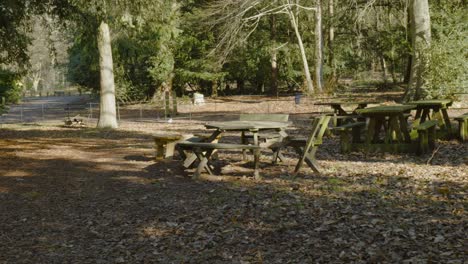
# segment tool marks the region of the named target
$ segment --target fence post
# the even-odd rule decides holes
[[[44,115],[44,104],[41,104],[41,109],[42,117],[42,121],[44,121],[45,120]]]
[[[23,121],[23,106],[21,103],[20,108],[20,112],[21,124]]]
[[[89,103],[89,112],[88,119],[88,123],[89,125],[92,117],[92,103]]]
[[[192,120],[192,110],[193,104],[189,104],[189,120]]]
[[[140,109],[140,114],[139,112],[140,116],[140,122],[142,119],[143,111],[141,102],[139,103]]]

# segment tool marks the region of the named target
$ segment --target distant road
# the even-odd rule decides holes
[[[89,106],[89,102],[96,102],[87,95],[76,96],[71,96],[29,97],[23,98],[23,101],[17,105],[9,105],[9,111],[0,117],[0,123],[19,123],[30,122],[53,121],[63,120],[69,115],[83,114]],[[71,110],[67,111],[68,106]]]

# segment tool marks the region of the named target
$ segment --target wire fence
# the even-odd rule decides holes
[[[248,98],[233,98],[205,99],[204,103],[195,104],[190,100],[158,100],[150,102],[141,102],[129,104],[118,103],[116,108],[117,112],[117,118],[119,122],[173,122],[179,120],[186,120],[204,122],[215,120],[236,120],[241,113],[281,113],[290,114],[291,121],[298,124],[310,121],[310,116],[326,113],[332,113],[330,106],[316,105],[318,101],[328,100],[327,98],[289,97],[275,99],[262,97],[249,96]],[[87,126],[96,126],[100,110],[99,103],[86,101],[66,103],[37,101],[24,104],[10,105],[8,111],[0,117],[0,124],[43,123],[52,123],[63,124],[65,120],[79,116]]]

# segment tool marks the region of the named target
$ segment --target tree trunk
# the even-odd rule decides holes
[[[413,53],[412,56],[412,63],[410,79],[408,85],[404,98],[404,101],[424,99],[429,95],[428,90],[428,69],[430,61],[430,51],[431,35],[429,5],[428,0],[411,0],[411,32]]]
[[[100,114],[97,128],[118,128],[116,113],[115,86],[114,82],[113,65],[110,34],[108,25],[103,20],[99,26],[98,39],[99,58],[100,74],[100,85],[101,89],[100,94]]]
[[[321,0],[316,0],[315,25],[315,39],[316,45],[315,52],[316,62],[315,69],[317,89],[319,93],[323,92],[323,56],[323,48],[322,25],[322,17]]]
[[[386,86],[388,78],[387,77],[387,68],[385,59],[382,53],[379,57],[380,61],[382,77],[382,80]]]
[[[332,79],[336,79],[336,64],[335,60],[333,47],[334,41],[334,0],[329,0],[329,32],[328,47],[329,55],[328,62],[330,67],[332,71]]]
[[[218,84],[217,80],[215,80],[211,82],[211,96],[212,98],[216,98],[218,95]]]
[[[270,91],[270,95],[273,96],[277,96],[278,94],[278,78],[277,57],[277,50],[275,46],[276,32],[276,21],[275,16],[271,16],[271,21],[270,19],[271,27],[271,40],[273,44],[273,47],[271,51],[271,76]]]
[[[404,79],[403,82],[407,84],[409,83],[410,76],[411,76],[412,55],[410,52],[406,60],[406,67],[404,75]],[[411,28],[411,16],[410,12],[411,9],[409,5],[408,6],[406,12],[406,34],[406,39],[409,43],[410,42],[411,36],[409,36],[408,32]]]
[[[295,15],[294,14],[290,7],[288,8],[288,12],[291,22],[292,26],[294,29],[297,39],[301,54],[301,56],[303,63],[303,68],[305,76],[305,79],[307,87],[307,92],[312,93],[314,92],[314,88],[311,77],[308,64],[304,46],[303,43],[302,38],[299,31],[298,26]]]

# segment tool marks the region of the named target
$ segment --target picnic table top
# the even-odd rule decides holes
[[[425,100],[413,101],[405,103],[407,105],[426,106],[430,107],[433,106],[437,106],[442,107],[447,106],[451,106],[453,102],[451,99],[436,99],[432,100]]]
[[[353,104],[364,105],[371,104],[375,104],[379,102],[373,101],[330,101],[328,102],[324,102],[314,103],[314,105],[331,105],[329,106],[336,105],[340,105]]]
[[[399,114],[415,108],[417,107],[414,105],[382,105],[384,106],[379,106],[371,107],[363,109],[357,109],[356,112],[361,115],[369,115],[367,116],[376,115],[390,115]]]
[[[263,121],[225,121],[223,122],[212,122],[205,124],[205,127],[209,129],[228,130],[240,130],[238,131],[247,130],[251,130],[274,129],[280,129],[288,127],[290,124],[289,122],[285,122]]]

